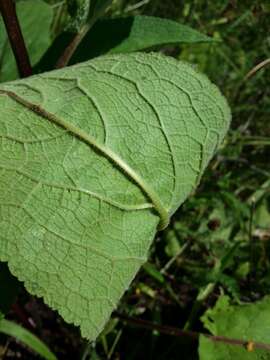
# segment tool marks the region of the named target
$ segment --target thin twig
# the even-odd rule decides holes
[[[29,77],[32,73],[32,69],[29,58],[19,23],[16,12],[15,3],[11,0],[0,0],[0,9],[5,25],[6,29],[9,39],[15,58],[20,77]]]
[[[270,351],[270,345],[264,343],[251,341],[252,340],[245,340],[230,338],[223,336],[216,336],[192,331],[182,330],[174,327],[161,325],[148,321],[127,316],[117,312],[112,315],[129,324],[140,327],[146,329],[152,330],[156,330],[164,334],[181,337],[188,337],[194,340],[194,341],[198,341],[200,336],[204,336],[210,340],[214,342],[219,342],[231,345],[241,346],[247,349],[250,349],[250,345],[252,345],[252,349],[261,349],[265,350]]]
[[[86,359],[91,357],[91,352],[92,354],[94,347],[95,349],[95,343],[91,342],[92,341],[87,341],[84,348],[81,358],[81,360],[86,360]]]
[[[255,203],[253,200],[250,205],[250,214],[248,228],[248,233],[250,248],[250,266],[251,264],[250,274],[253,274],[253,276],[256,272],[256,258],[255,253],[256,255],[255,248],[255,244],[253,236],[253,224],[255,207]]]
[[[216,284],[216,282],[212,282],[214,283],[208,283],[205,287],[201,288],[192,307],[191,311],[187,320],[185,324],[183,329],[185,330],[189,330],[192,326],[202,306],[204,301],[208,298],[215,288]]]
[[[140,1],[137,3],[136,4],[127,6],[125,10],[124,11],[125,13],[130,12],[137,10],[143,6],[149,3],[151,1],[149,0],[144,0]]]
[[[267,59],[261,62],[251,69],[247,74],[244,79],[245,82],[247,80],[254,75],[260,70],[264,67],[270,64],[270,58]]]
[[[187,241],[174,256],[170,259],[160,271],[161,274],[165,274],[175,261],[181,257],[186,250],[188,248],[189,244]]]

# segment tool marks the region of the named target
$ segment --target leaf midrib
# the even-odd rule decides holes
[[[25,107],[40,117],[49,121],[63,128],[93,148],[115,164],[124,174],[134,181],[151,201],[155,210],[159,214],[160,220],[158,227],[159,231],[163,229],[169,224],[169,215],[167,209],[165,208],[158,195],[144,179],[131,167],[117,154],[110,149],[103,145],[98,143],[95,138],[78,127],[74,125],[46,110],[39,105],[31,102],[23,98],[11,91],[0,89],[0,94],[7,96],[16,102]]]

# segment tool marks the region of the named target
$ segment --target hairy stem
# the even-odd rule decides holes
[[[8,36],[16,62],[19,73],[21,78],[26,77],[32,75],[32,69],[27,51],[24,40],[19,23],[16,12],[15,4],[13,0],[0,0],[0,9],[5,25]]]

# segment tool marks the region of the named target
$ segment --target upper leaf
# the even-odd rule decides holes
[[[51,42],[50,35],[50,27],[53,16],[52,8],[47,4],[40,0],[30,0],[26,1],[21,1],[16,4],[16,9],[19,21],[26,44],[27,49],[30,56],[31,64],[34,65],[38,62],[43,54],[47,49]],[[8,38],[2,17],[0,15],[0,82],[12,80],[16,79],[18,77],[18,73],[16,64]]]
[[[156,17],[138,15],[124,18],[106,19],[102,20],[96,23],[79,46],[70,63],[76,63],[106,53],[123,53],[132,52],[169,44],[190,43],[214,42],[215,40],[187,26],[168,19],[164,19]]]
[[[210,42],[215,42],[215,40],[187,26],[171,20],[148,16],[137,15],[128,17],[111,19],[104,19],[97,21],[83,39],[69,62],[73,64],[84,61],[108,53],[123,53],[139,51],[159,46],[163,46],[169,44],[175,44],[186,43],[190,44]],[[63,50],[68,46],[74,36],[72,33],[64,32],[57,37],[52,45],[45,54],[37,68],[41,70],[48,70],[54,67]]]
[[[25,283],[27,289],[34,294],[41,296],[68,321],[80,325],[84,336],[94,339],[102,329],[110,314],[142,263],[146,260],[148,249],[158,226],[165,226],[169,217],[187,197],[197,184],[207,163],[225,135],[230,119],[230,112],[226,102],[216,87],[204,76],[196,72],[191,66],[157,54],[138,54],[104,56],[82,64],[3,85],[0,91],[0,132],[1,140],[0,163],[0,256],[3,261],[8,261],[11,271]]]

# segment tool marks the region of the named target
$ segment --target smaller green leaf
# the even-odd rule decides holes
[[[112,19],[105,19],[97,21],[84,37],[71,59],[70,64],[78,63],[101,55],[107,53],[124,53],[133,52],[169,44],[175,44],[186,43],[191,44],[207,42],[214,42],[217,41],[189,27],[167,19],[162,19],[157,17],[145,16],[133,16],[129,17]],[[72,40],[74,33],[70,32],[64,32],[57,37],[52,45],[41,60],[36,69],[39,72],[51,70],[54,66],[64,50]],[[100,6],[96,8],[95,15],[101,9]]]
[[[204,325],[213,335],[222,336],[235,339],[239,339],[247,342],[251,341],[269,344],[270,312],[270,295],[253,304],[230,305],[229,296],[221,296],[213,309],[208,309],[201,319]],[[229,360],[233,359],[244,360],[266,360],[270,359],[270,351],[255,348],[250,352],[244,347],[216,342],[201,335],[199,349],[200,360]]]
[[[30,0],[26,1],[20,1],[16,6],[17,14],[28,52],[30,56],[31,64],[34,65],[38,62],[51,43],[50,34],[50,28],[53,16],[52,8],[47,4],[40,0]],[[16,64],[12,50],[10,46],[2,17],[0,17],[0,82],[12,80],[18,78],[18,73]]]
[[[222,343],[217,343],[202,335],[201,335],[200,339],[199,356],[200,354],[199,360],[235,360],[233,359],[241,360],[270,360],[270,353],[264,350],[258,349],[251,351],[253,352],[248,352],[246,348],[235,345],[229,345]]]
[[[45,359],[50,360],[55,360],[57,359],[55,355],[51,352],[47,346],[34,335],[30,332],[22,327],[13,322],[9,321],[3,318],[0,322],[0,332],[13,337],[17,338],[18,340],[26,345]]]
[[[125,18],[105,19],[97,22],[85,37],[83,41],[79,46],[70,63],[75,63],[107,53],[125,53],[144,50],[150,48],[169,44],[190,43],[212,42],[214,40],[203,34],[187,26],[183,25],[171,20],[155,17],[139,15]]]

